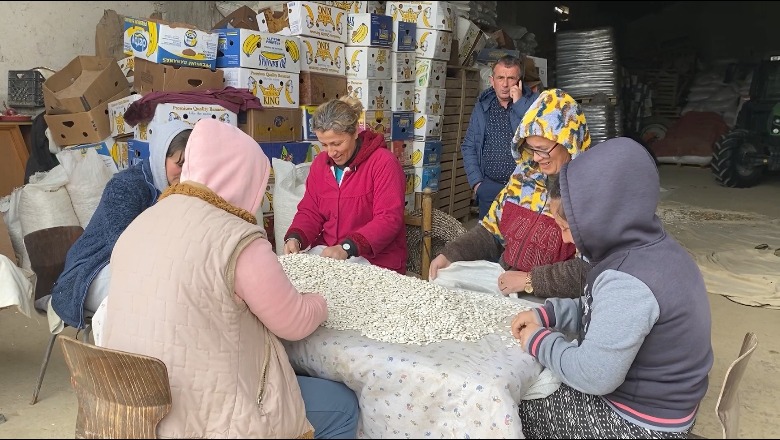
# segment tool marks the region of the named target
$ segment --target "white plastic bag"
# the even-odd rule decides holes
[[[273,188],[274,226],[274,231],[277,255],[282,255],[284,250],[284,238],[297,211],[297,207],[304,195],[306,180],[309,174],[311,163],[303,163],[298,165],[273,157],[272,163],[275,180]]]
[[[68,181],[65,187],[71,199],[72,205],[81,226],[85,229],[99,203],[106,185],[116,171],[109,169],[94,148],[81,148],[70,150],[66,149],[57,154],[57,158],[62,165],[68,177]]]
[[[436,277],[433,281],[433,283],[452,289],[457,289],[487,293],[499,296],[503,296],[498,286],[498,277],[506,271],[497,263],[491,262],[484,260],[478,260],[476,261],[458,261],[443,269],[439,269]]]

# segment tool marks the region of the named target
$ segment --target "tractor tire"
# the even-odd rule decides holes
[[[747,130],[737,129],[722,136],[713,147],[713,153],[710,165],[716,181],[720,186],[735,188],[747,188],[756,185],[763,178],[764,167],[742,164],[741,157],[746,153],[760,153],[760,147],[750,142],[750,135]]]

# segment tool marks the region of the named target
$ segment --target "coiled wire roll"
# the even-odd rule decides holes
[[[613,28],[598,28],[593,30],[579,31],[564,31],[557,34],[556,45],[556,70],[557,86],[576,98],[581,98],[603,93],[610,97],[617,97],[619,89],[618,80],[619,66]]]

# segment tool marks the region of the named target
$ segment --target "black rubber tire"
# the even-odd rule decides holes
[[[765,167],[761,166],[747,167],[740,163],[739,156],[743,150],[748,149],[758,153],[760,148],[749,141],[750,134],[747,130],[737,129],[722,136],[714,145],[712,159],[710,165],[716,181],[720,186],[735,188],[746,188],[754,186],[762,179]]]

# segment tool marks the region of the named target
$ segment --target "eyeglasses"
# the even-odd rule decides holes
[[[540,156],[541,158],[545,159],[550,158],[551,153],[556,147],[560,145],[559,143],[555,143],[553,147],[548,150],[543,150],[535,149],[530,146],[524,141],[522,148],[532,155],[536,154]]]

